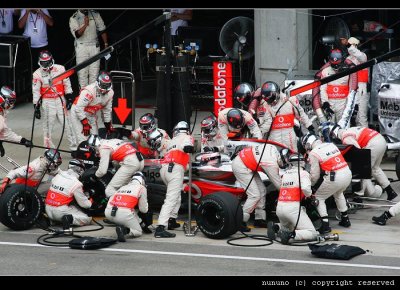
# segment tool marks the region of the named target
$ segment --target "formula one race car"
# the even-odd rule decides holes
[[[243,215],[240,203],[246,198],[244,188],[236,182],[232,170],[230,157],[224,154],[216,153],[199,153],[194,158],[192,165],[192,179],[191,194],[192,200],[196,205],[195,216],[198,227],[207,237],[215,239],[225,238],[237,232],[242,222]],[[34,225],[41,216],[44,211],[43,197],[33,188],[22,185],[10,185],[0,199],[0,221],[9,228],[16,230],[25,230]],[[86,161],[88,168],[82,176],[81,180],[86,191],[94,201],[96,205],[92,215],[102,215],[106,206],[105,197],[105,189],[116,170],[111,163],[107,174],[94,184],[89,177],[94,174],[98,160],[91,148],[83,142],[79,147],[81,151],[80,158]],[[150,208],[161,207],[166,191],[166,187],[162,181],[159,172],[161,164],[159,159],[146,159],[143,172],[147,178],[147,185]],[[342,153],[347,161],[351,163],[354,178],[370,178],[370,150],[362,150],[349,146],[341,146]],[[276,205],[277,191],[268,180],[267,175],[261,175],[268,192],[266,206],[267,214],[275,210]],[[248,139],[244,140],[228,141],[228,152],[233,152],[235,147],[239,145],[253,146],[263,144],[263,140]],[[186,175],[182,189],[183,196],[188,196],[189,188],[189,179]]]

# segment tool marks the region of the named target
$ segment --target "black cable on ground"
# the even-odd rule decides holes
[[[228,244],[233,246],[252,247],[257,247],[268,246],[273,244],[273,240],[264,235],[259,235],[253,234],[255,235],[250,235],[244,234],[244,236],[233,238],[232,238],[228,240],[227,241]],[[252,245],[244,244],[236,244],[231,242],[233,241],[243,239],[245,238],[249,238],[253,239],[258,240],[268,241],[268,243]]]
[[[92,221],[96,224],[100,226],[94,229],[75,231],[73,229],[71,232],[62,230],[63,229],[54,229],[49,227],[45,228],[38,226],[42,229],[47,231],[49,233],[46,233],[37,238],[37,243],[45,246],[64,247],[68,247],[69,245],[69,241],[67,242],[59,242],[51,241],[49,240],[60,238],[81,238],[83,237],[79,235],[75,235],[75,233],[82,233],[98,231],[103,230],[104,226],[96,221],[97,220],[92,219]]]

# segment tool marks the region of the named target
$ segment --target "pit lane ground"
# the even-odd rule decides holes
[[[360,209],[349,217],[353,225],[349,228],[343,228],[337,225],[338,221],[332,218],[330,222],[334,232],[339,234],[340,240],[334,243],[357,246],[369,251],[365,254],[358,256],[348,261],[322,259],[314,257],[307,246],[285,246],[278,243],[260,247],[237,247],[226,244],[226,240],[212,240],[207,238],[199,231],[195,237],[187,237],[181,229],[176,231],[178,237],[171,239],[157,239],[152,235],[144,235],[137,239],[128,239],[126,243],[119,243],[101,250],[74,250],[67,248],[44,247],[36,243],[37,238],[46,232],[36,227],[26,231],[15,232],[0,224],[0,256],[3,265],[0,269],[0,275],[179,275],[224,275],[235,276],[239,275],[260,276],[325,275],[344,275],[365,276],[400,275],[400,243],[398,239],[400,232],[400,218],[392,218],[385,228],[371,223],[371,217],[384,212],[383,208]],[[30,138],[33,110],[31,104],[20,104],[8,115],[8,126],[24,137]],[[4,143],[6,154],[22,165],[27,163],[28,151],[26,147]],[[103,230],[89,233],[87,235],[116,238],[115,228],[106,225]],[[42,145],[42,120],[35,120],[34,144]],[[394,169],[394,158],[386,158],[382,167],[386,169]],[[199,112],[195,129],[195,136],[199,134],[199,121],[209,113]],[[69,154],[62,152],[63,162],[61,168],[65,169],[70,158]],[[264,242],[247,238],[236,243],[259,244]],[[43,150],[35,148],[32,152],[32,159],[42,154]],[[251,234],[266,234],[266,229],[253,229]],[[137,119],[144,113],[153,110],[145,109],[137,109]],[[69,150],[65,136],[60,148]],[[396,191],[400,193],[400,182],[396,182],[392,184]],[[12,166],[2,157],[0,163],[12,169]],[[394,172],[386,172],[390,178],[397,179]],[[58,140],[61,130],[57,130],[53,140]],[[187,216],[183,215],[179,218],[180,223],[186,220]],[[91,226],[78,229],[91,229],[96,226]],[[232,237],[239,237],[243,234],[237,233]],[[45,188],[50,185],[45,183],[41,186]],[[159,217],[156,212],[153,219]],[[5,173],[1,172],[0,176],[4,177]],[[102,223],[102,218],[97,219]],[[385,193],[382,197],[387,198]]]

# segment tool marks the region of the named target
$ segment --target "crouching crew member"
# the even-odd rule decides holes
[[[311,166],[310,172],[312,184],[316,189],[315,195],[318,202],[317,210],[322,219],[322,224],[319,231],[322,234],[330,232],[329,222],[325,200],[333,195],[338,209],[341,213],[341,220],[338,224],[344,227],[350,227],[351,225],[347,212],[348,208],[346,202],[343,192],[351,183],[352,175],[348,165],[337,146],[332,143],[324,143],[314,135],[309,133],[302,137],[302,145],[308,153],[310,166]]]
[[[136,172],[128,184],[121,187],[117,191],[109,200],[105,212],[105,217],[116,224],[117,224],[116,231],[119,242],[126,242],[125,236],[132,237],[140,237],[142,234],[141,220],[138,215],[138,211],[144,214],[148,212],[148,207],[147,192],[144,175],[140,172]]]
[[[294,239],[296,241],[307,241],[316,240],[317,236],[317,232],[312,222],[308,216],[304,207],[300,205],[301,200],[306,197],[306,198],[311,197],[312,192],[311,185],[311,178],[309,173],[304,170],[305,166],[304,157],[296,154],[289,156],[289,167],[283,175],[278,200],[276,212],[280,222],[280,230],[277,235],[280,236],[282,244],[288,244],[290,239]],[[268,237],[275,240],[275,233],[273,223],[269,221],[268,226]]]
[[[77,226],[90,225],[92,218],[90,217],[79,208],[88,209],[92,206],[92,203],[84,193],[83,188],[83,184],[79,181],[79,177],[81,176],[85,169],[84,163],[77,159],[72,159],[69,163],[67,171],[60,171],[53,179],[45,201],[45,209],[49,218],[54,221],[58,221],[63,223],[63,228],[66,229],[73,225]],[[79,207],[73,204],[76,202]]]
[[[102,178],[107,172],[110,161],[114,161],[118,162],[120,166],[105,189],[105,193],[108,198],[114,194],[120,187],[127,184],[133,175],[138,171],[142,171],[144,167],[144,160],[142,155],[134,148],[132,144],[118,139],[102,139],[96,135],[90,135],[88,139],[88,145],[94,147],[98,152],[99,150],[100,158],[99,166],[95,174],[95,178]]]

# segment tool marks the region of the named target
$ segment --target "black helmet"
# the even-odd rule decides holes
[[[335,48],[336,49],[331,49],[329,56],[329,61],[331,66],[334,70],[338,70],[341,66],[342,62],[343,64],[344,59],[342,50]]]
[[[264,83],[261,88],[261,95],[268,104],[272,104],[277,102],[279,99],[280,92],[280,88],[278,84],[274,82],[270,81],[268,81]]]
[[[52,68],[54,64],[54,60],[51,53],[49,51],[45,50],[40,52],[39,57],[38,63],[40,67],[43,71],[50,71]]]
[[[228,111],[227,118],[228,125],[234,128],[235,129],[242,129],[244,125],[244,118],[242,113],[239,109],[233,108]]]
[[[201,121],[201,132],[205,134],[203,135],[208,138],[209,137],[214,137],[217,133],[215,129],[216,129],[217,125],[217,121],[215,116],[213,115],[212,115],[205,118]]]
[[[242,83],[237,86],[234,91],[234,98],[241,104],[246,107],[249,105],[251,98],[253,91],[254,93],[254,88],[248,83]]]
[[[140,117],[139,122],[139,127],[143,134],[148,134],[152,132],[156,129],[156,121],[154,116],[150,113],[147,113]]]
[[[96,81],[96,84],[99,90],[102,94],[105,94],[112,89],[112,79],[109,73],[105,71],[100,71]]]
[[[51,148],[52,149],[47,149],[44,153],[44,157],[45,157],[48,164],[50,164],[49,169],[49,171],[52,171],[58,168],[58,166],[60,166],[62,162],[62,159],[59,151],[56,150]]]

